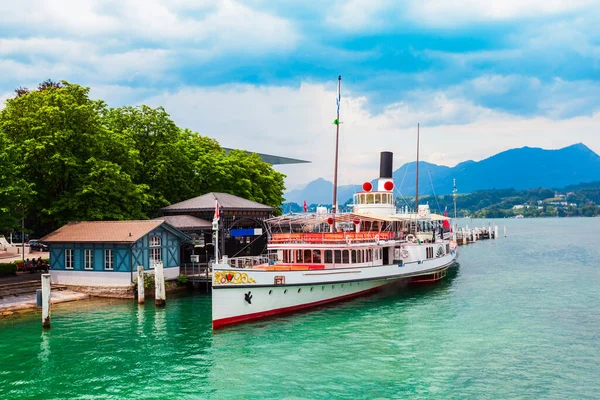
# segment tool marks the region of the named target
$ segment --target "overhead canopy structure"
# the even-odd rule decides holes
[[[265,221],[273,228],[296,228],[314,226],[328,222],[329,218],[335,218],[336,223],[354,223],[355,219],[362,221],[404,222],[419,221],[439,221],[450,220],[450,218],[435,214],[429,214],[426,218],[414,213],[404,214],[396,214],[387,216],[383,216],[361,213],[353,213],[335,214],[335,217],[331,214],[299,213],[301,214],[290,214],[278,217],[269,218]]]
[[[265,154],[261,153],[256,153],[261,159],[262,161],[272,165],[295,164],[306,163],[310,163],[310,161],[303,160],[274,155]],[[231,151],[236,150],[229,148],[224,148],[227,154]],[[254,153],[254,152],[243,150],[250,154]]]

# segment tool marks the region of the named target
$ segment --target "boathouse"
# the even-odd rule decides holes
[[[136,278],[135,273],[139,264],[151,273],[156,262],[163,262],[165,279],[169,280],[177,278],[180,273],[180,247],[183,242],[190,240],[190,237],[163,220],[141,220],[137,221],[93,221],[71,222],[39,240],[48,245],[50,256],[50,272],[53,283],[71,285],[94,286],[130,286]]]
[[[215,212],[215,205],[218,201],[220,216],[220,241],[219,246],[221,254],[230,256],[251,255],[259,255],[264,251],[266,244],[266,229],[264,221],[272,216],[275,208],[226,193],[211,192],[194,198],[170,205],[161,209],[159,218],[167,221],[176,228],[195,238],[196,247],[190,245],[182,248],[182,262],[188,263],[192,254],[198,255],[201,263],[206,262],[214,253],[212,222]]]

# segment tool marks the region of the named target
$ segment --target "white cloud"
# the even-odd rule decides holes
[[[377,115],[367,111],[368,99],[348,94],[343,98],[340,135],[340,184],[356,183],[376,177],[379,151],[388,150],[395,152],[395,167],[414,159],[416,124],[421,123],[421,154],[423,160],[449,165],[470,159],[479,160],[509,148],[525,146],[557,148],[582,141],[596,151],[600,151],[600,138],[596,133],[600,127],[600,113],[556,121],[545,117],[523,117],[495,111],[477,105],[463,98],[453,98],[444,93],[420,92],[412,96],[414,102],[393,104]],[[335,89],[332,84],[327,87],[320,84],[302,84],[297,88],[286,87],[235,85],[206,88],[186,88],[174,93],[165,93],[149,98],[144,102],[156,106],[163,105],[179,126],[186,127],[215,138],[224,146],[309,160],[313,164],[282,166],[277,168],[287,174],[290,186],[308,182],[318,177],[332,179],[335,126],[331,123],[335,116]]]
[[[524,18],[534,18],[568,13],[582,10],[595,3],[591,0],[573,0],[569,1],[559,0],[508,0],[487,2],[476,0],[457,0],[453,1],[441,0],[412,0],[408,3],[407,16],[418,24],[440,27],[449,27],[458,26],[468,23],[474,23],[492,21],[514,20]]]
[[[190,3],[180,1],[174,4],[164,0],[91,0],[87,1],[71,0],[26,0],[17,2],[6,2],[0,5],[0,23],[7,27],[13,27],[17,32],[21,26],[27,26],[30,32],[44,33],[44,36],[66,34],[74,35],[79,38],[98,39],[99,37],[125,35],[121,39],[128,41],[142,39],[157,43],[180,40],[226,42],[231,46],[241,48],[251,44],[259,48],[276,45],[287,47],[295,44],[298,35],[290,22],[280,17],[256,10],[233,0],[215,0]]]

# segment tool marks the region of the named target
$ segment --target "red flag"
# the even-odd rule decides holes
[[[215,210],[214,219],[218,220],[219,218],[219,209],[218,200],[216,200],[216,205]]]
[[[305,199],[304,201],[303,207],[305,214],[307,211],[307,204]]]

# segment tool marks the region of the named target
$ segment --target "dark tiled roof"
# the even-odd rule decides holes
[[[200,196],[164,207],[162,211],[166,213],[186,211],[186,212],[199,211],[214,211],[215,207],[215,200],[218,200],[220,207],[224,210],[251,210],[272,212],[274,208],[259,203],[226,193],[218,193],[213,192]]]
[[[208,221],[189,215],[168,215],[161,217],[155,219],[157,220],[163,220],[174,227],[180,230],[192,230],[201,229],[212,228],[212,223]]]
[[[93,221],[71,222],[40,239],[40,242],[49,243],[101,242],[108,243],[134,243],[145,235],[161,225],[166,224],[164,220],[134,220],[132,221]],[[178,232],[178,235],[187,239],[185,234]],[[177,232],[176,230],[171,227],[172,231]]]

